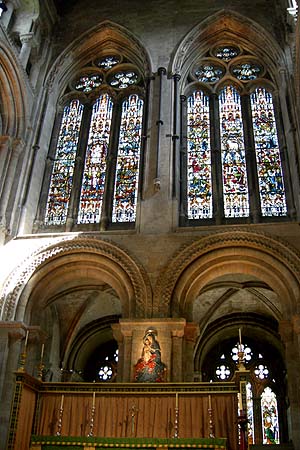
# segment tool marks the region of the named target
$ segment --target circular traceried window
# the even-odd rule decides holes
[[[101,85],[103,81],[103,78],[101,74],[97,73],[93,73],[91,74],[86,74],[81,76],[74,82],[74,86],[76,90],[81,91],[85,93],[88,93],[95,89]]]
[[[255,62],[250,61],[246,61],[241,63],[232,65],[230,69],[231,74],[239,80],[244,82],[253,80],[263,75],[264,69],[262,66]]]
[[[220,59],[225,62],[229,62],[230,61],[234,58],[240,55],[241,51],[237,46],[229,45],[221,45],[223,46],[219,46],[214,49],[213,49],[212,53],[216,58]]]
[[[134,85],[138,83],[139,79],[138,73],[133,70],[122,70],[115,72],[109,79],[109,83],[112,87],[120,89],[124,89],[132,85]]]
[[[193,77],[197,79],[199,81],[205,83],[215,83],[221,79],[224,75],[225,71],[224,67],[211,61],[203,61],[203,62],[195,67],[193,71]]]
[[[121,62],[121,57],[117,55],[108,55],[95,61],[95,64],[99,67],[104,70],[108,70],[112,68]]]

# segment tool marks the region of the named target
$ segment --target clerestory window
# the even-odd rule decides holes
[[[262,62],[254,55],[250,54],[240,46],[225,44],[212,49],[192,66],[189,72],[185,94],[182,98],[182,133],[186,138],[186,146],[182,149],[186,156],[181,172],[182,186],[183,212],[180,225],[194,225],[206,223],[255,222],[283,219],[288,216],[285,176],[286,167],[282,164],[283,159],[279,139],[277,100],[270,74]]]
[[[58,118],[53,140],[53,146],[50,152],[48,170],[45,178],[47,185],[44,189],[44,200],[41,213],[44,228],[57,227],[73,229],[77,227],[100,224],[104,228],[112,224],[119,224],[133,227],[136,219],[139,185],[139,178],[142,147],[142,134],[144,105],[143,92],[143,79],[137,68],[117,54],[110,54],[90,62],[70,83],[63,99],[63,111]]]

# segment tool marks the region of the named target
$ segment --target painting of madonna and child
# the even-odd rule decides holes
[[[154,329],[148,329],[145,333],[143,340],[143,348],[141,356],[135,365],[134,377],[134,381],[139,382],[164,382],[166,375],[166,366],[161,360],[161,352],[160,345],[157,339],[157,331]]]

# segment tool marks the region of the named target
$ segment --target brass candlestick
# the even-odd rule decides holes
[[[20,372],[25,372],[25,367],[26,363],[27,355],[26,351],[25,351],[20,354],[20,364],[18,370]]]
[[[62,427],[63,412],[64,410],[63,406],[64,402],[64,396],[62,393],[60,407],[59,411],[58,424],[56,435],[59,436],[61,435]]]
[[[89,430],[88,437],[92,437],[94,434],[94,426],[95,410],[95,406],[92,406],[91,411],[91,416],[89,426],[90,432]]]

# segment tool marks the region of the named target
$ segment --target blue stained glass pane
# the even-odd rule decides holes
[[[239,51],[238,47],[230,46],[220,46],[222,47],[218,47],[214,52],[214,55],[218,58],[226,62],[228,62],[240,54],[240,49]]]
[[[97,61],[97,65],[103,69],[105,70],[109,70],[120,62],[120,57],[113,55],[109,55]]]
[[[246,81],[253,80],[260,76],[262,74],[263,70],[262,66],[260,66],[256,63],[249,62],[245,62],[245,63],[238,64],[231,67],[231,73],[237,78],[242,81]]]
[[[188,153],[187,170],[188,186],[187,190],[188,202],[188,218],[193,219],[212,218],[212,194],[211,171],[210,125],[209,114],[209,98],[201,92],[195,92],[188,98],[187,115],[187,135]]]
[[[221,66],[210,62],[205,62],[207,63],[202,64],[195,70],[195,74],[198,80],[202,82],[214,83],[220,80],[223,76],[225,72],[225,68]]]
[[[255,92],[251,94],[251,104],[257,166],[262,216],[285,216],[287,212],[284,185],[277,134],[272,95],[266,89],[259,87]]]
[[[222,160],[224,211],[225,217],[247,217],[249,213],[248,186],[247,177],[245,156],[244,139],[241,112],[241,105],[240,96],[237,90],[232,86],[228,86],[221,90],[219,97],[220,119],[221,148]]]
[[[106,161],[109,143],[113,105],[111,98],[106,94],[99,97],[93,106],[93,109],[89,133],[81,191],[78,219],[78,223],[99,223],[100,219],[104,189],[106,172]]]
[[[45,224],[50,225],[62,225],[66,223],[67,214],[70,197],[73,181],[73,175],[78,142],[83,110],[83,105],[77,100],[72,100],[64,109],[55,156],[55,160],[51,177],[47,203],[46,207]]]
[[[112,222],[134,222],[136,217],[137,192],[138,188],[139,168],[141,144],[143,109],[143,100],[136,95],[132,95],[122,103],[122,110],[119,141],[114,193]]]

